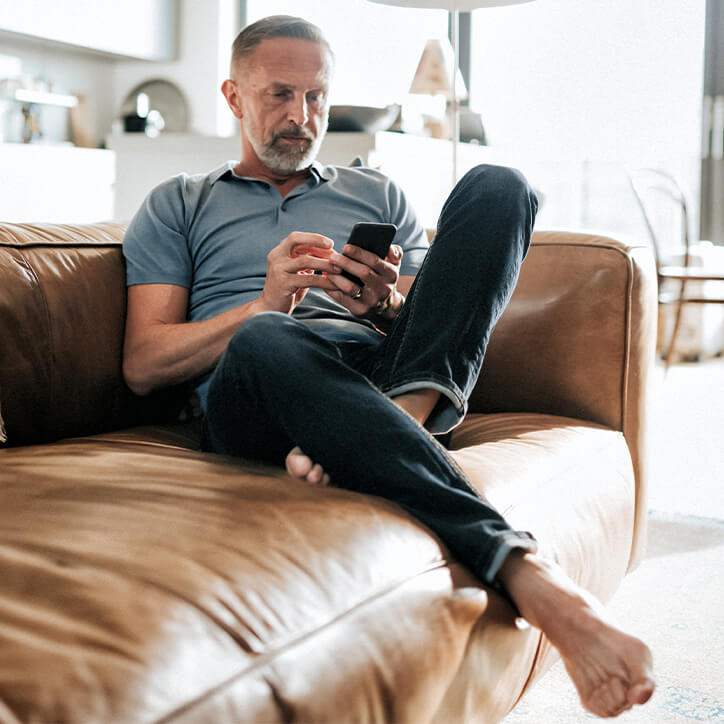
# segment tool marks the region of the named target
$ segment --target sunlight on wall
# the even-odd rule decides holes
[[[249,23],[270,14],[287,14],[303,17],[321,28],[335,51],[337,62],[335,80],[331,96],[331,103],[379,106],[402,101],[408,91],[426,40],[430,38],[447,37],[447,12],[439,10],[414,10],[378,5],[361,0],[247,0],[247,18]]]
[[[473,14],[473,72],[472,91],[477,109],[482,112],[492,144],[516,146],[538,156],[605,159],[644,162],[699,153],[703,65],[705,0],[596,0],[583,3],[578,0],[547,0],[513,7],[479,10]]]

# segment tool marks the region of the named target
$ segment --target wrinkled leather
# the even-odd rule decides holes
[[[141,417],[146,420],[165,411],[158,409],[159,399],[145,400],[132,396],[123,382],[121,372],[121,356],[125,311],[125,274],[120,247],[124,226],[109,223],[86,226],[20,225],[0,225],[0,320],[2,340],[0,363],[0,403],[9,443],[13,445],[52,440],[72,435],[130,425]]]
[[[30,722],[247,722],[300,721],[490,722],[500,720],[554,660],[554,653],[536,631],[516,628],[513,610],[499,594],[482,588],[429,531],[392,503],[336,489],[302,486],[274,468],[199,452],[197,424],[148,424],[175,413],[175,399],[138,400],[125,388],[119,371],[125,297],[119,226],[0,226],[0,403],[9,440],[0,460],[0,720]],[[639,556],[644,542],[646,393],[653,356],[654,276],[650,258],[644,251],[600,236],[537,232],[514,297],[496,330],[468,416],[452,437],[452,454],[474,484],[517,527],[534,532],[541,547],[574,578],[606,601]]]

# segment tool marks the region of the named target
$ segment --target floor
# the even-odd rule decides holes
[[[650,477],[649,506],[651,510],[712,518],[724,520],[724,359],[720,357],[696,363],[673,364],[665,374],[661,364],[656,369],[652,404],[650,448],[651,473]]]

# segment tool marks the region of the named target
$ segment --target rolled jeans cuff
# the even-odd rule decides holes
[[[479,572],[484,582],[509,597],[498,578],[499,572],[507,558],[513,551],[519,550],[524,552],[535,553],[538,549],[537,542],[531,533],[526,531],[511,531],[499,533],[496,541],[497,545],[487,552],[480,562]]]

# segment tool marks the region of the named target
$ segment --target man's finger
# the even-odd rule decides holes
[[[403,254],[402,248],[396,244],[392,244],[385,260],[390,263],[396,266],[399,266],[401,262]]]
[[[290,259],[284,265],[285,272],[296,273],[308,269],[325,272],[332,274],[340,274],[341,268],[333,264],[325,258],[307,255],[301,255]]]
[[[283,249],[286,254],[290,254],[297,247],[304,247],[322,249],[332,249],[334,245],[333,241],[324,235],[306,232],[293,231],[278,246],[277,248]]]
[[[314,274],[297,273],[292,278],[290,275],[290,285],[293,289],[300,288],[318,288],[327,291],[334,291],[339,289],[325,276],[321,276]]]
[[[290,254],[291,258],[295,258],[301,255],[307,255],[322,258],[329,259],[334,250],[330,247],[324,247],[312,246],[304,244],[300,244],[292,247]]]

